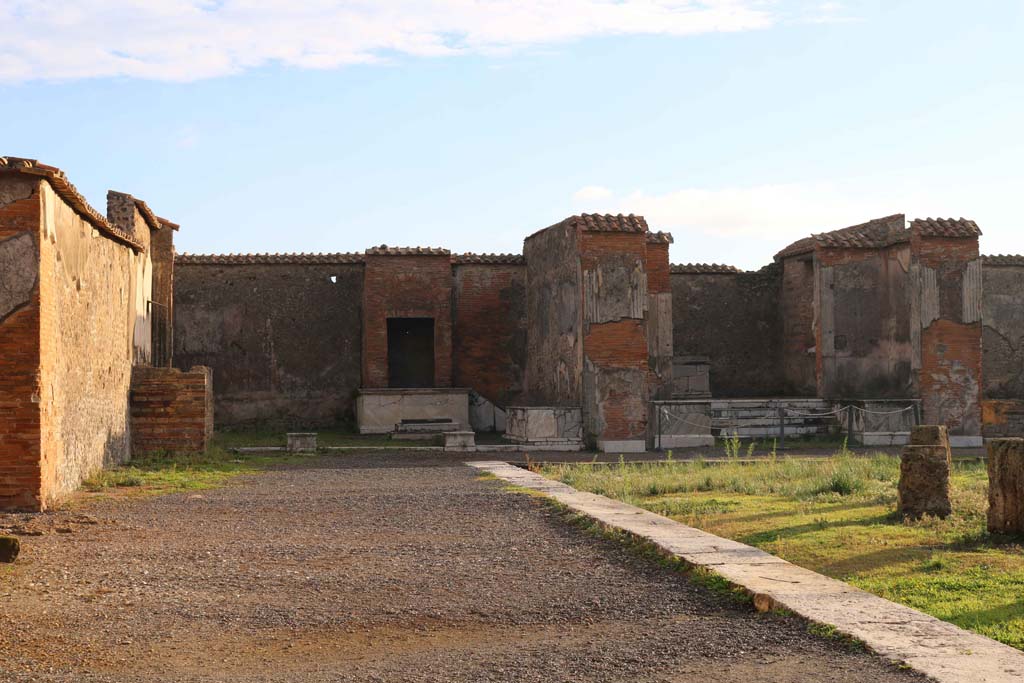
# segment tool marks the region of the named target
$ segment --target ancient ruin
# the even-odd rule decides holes
[[[742,437],[770,433],[765,425],[779,419],[790,435],[847,427],[866,443],[906,443],[914,423],[946,425],[953,446],[981,445],[983,438],[1024,434],[1024,321],[1017,305],[1024,292],[1024,256],[979,256],[980,228],[971,220],[906,219],[898,214],[799,240],[756,273],[718,265],[669,265],[670,234],[652,230],[641,216],[575,215],[526,237],[522,255],[454,254],[441,248],[377,246],[360,253],[318,254],[174,255],[175,226],[129,195],[110,192],[106,218],[92,209],[58,169],[24,159],[2,158],[0,170],[0,507],[39,509],[62,497],[92,471],[146,449],[201,450],[213,427],[274,426],[290,430],[349,425],[365,434],[410,431],[500,431],[531,447],[591,447],[616,452],[707,443],[728,413]]]

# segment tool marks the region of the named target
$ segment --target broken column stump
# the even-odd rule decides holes
[[[926,515],[944,518],[952,512],[949,494],[949,482],[951,467],[951,457],[946,428],[942,426],[914,426],[911,435],[911,445],[905,446],[901,456],[897,511],[903,518],[918,519]]]
[[[20,551],[20,542],[17,537],[9,536],[0,536],[0,563],[10,563],[15,561]]]
[[[1024,438],[1006,438],[989,441],[987,467],[989,479],[989,489],[988,530],[992,533],[1024,535]]]

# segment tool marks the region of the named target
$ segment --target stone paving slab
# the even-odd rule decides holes
[[[813,622],[834,626],[842,634],[858,639],[881,656],[907,665],[941,683],[1021,683],[1024,679],[1024,652],[809,570],[790,563],[755,548],[696,529],[651,512],[606,497],[580,491],[504,461],[480,461],[466,463],[518,486],[547,494],[559,503],[604,525],[642,537],[689,564],[707,568],[753,595],[756,608],[763,611],[783,607]]]

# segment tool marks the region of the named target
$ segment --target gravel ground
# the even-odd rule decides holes
[[[585,535],[537,498],[505,492],[499,482],[479,480],[472,469],[436,455],[380,454],[311,458],[299,465],[236,480],[225,488],[197,493],[110,501],[40,516],[0,515],[0,525],[22,533],[23,555],[9,570],[0,569],[0,681],[295,681],[515,681],[888,682],[925,680],[834,641],[811,636],[800,620],[753,612],[613,543]]]

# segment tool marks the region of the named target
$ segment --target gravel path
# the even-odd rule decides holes
[[[47,529],[42,536],[23,535],[23,556],[11,570],[0,570],[0,681],[295,681],[517,681],[884,682],[925,680],[835,642],[811,637],[800,620],[754,613],[610,542],[592,538],[567,524],[541,500],[504,491],[499,482],[478,480],[472,469],[437,456],[395,455],[317,457],[294,467],[238,479],[225,488],[197,493],[89,504],[88,508],[28,518],[0,514],[0,526]]]

